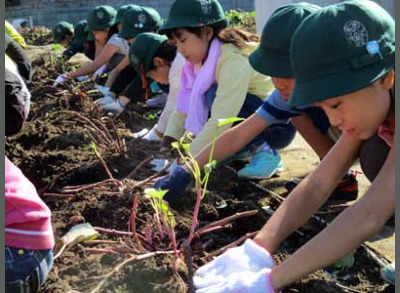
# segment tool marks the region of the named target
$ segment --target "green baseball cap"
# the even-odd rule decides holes
[[[139,5],[129,4],[128,5],[124,5],[120,7],[117,13],[116,19],[115,23],[117,24],[122,22],[123,17],[127,11],[128,11],[134,7]]]
[[[75,24],[74,29],[74,38],[73,43],[78,44],[82,44],[86,42],[88,37],[88,33],[89,32],[85,31],[87,25],[87,21],[86,20],[82,20]]]
[[[153,32],[157,31],[160,26],[162,21],[159,13],[155,9],[148,7],[138,6],[128,11],[124,16],[122,22],[122,28],[119,34],[119,38],[131,38],[135,37],[140,34],[146,32]]]
[[[363,89],[382,77],[395,67],[395,22],[388,12],[374,2],[367,0],[352,0],[324,8],[307,18],[299,27],[292,40],[290,55],[296,81],[289,103],[292,106],[308,105],[323,100],[348,94]]]
[[[228,21],[225,15],[223,8],[217,0],[176,0],[173,4],[170,10],[169,15],[166,21],[162,26],[159,33],[163,33],[169,30],[178,28],[207,26],[216,27],[225,27],[228,25]]]
[[[146,74],[149,71],[152,65],[154,57],[159,48],[166,42],[169,40],[165,35],[161,35],[153,33],[143,33],[138,35],[133,44],[131,45],[129,55],[131,65],[136,71],[140,73],[142,68],[143,68]]]
[[[260,46],[250,55],[249,60],[252,67],[257,71],[265,75],[281,78],[293,78],[294,76],[292,67],[290,61],[290,48],[291,40],[295,32],[305,18],[311,14],[319,10],[321,7],[307,3],[302,2],[300,3],[290,4],[279,8],[272,14],[265,26],[262,33]]]
[[[52,32],[53,39],[55,43],[59,43],[68,35],[73,35],[74,33],[74,28],[72,24],[68,22],[64,21],[60,21],[62,22],[59,22],[53,27]]]
[[[87,18],[87,24],[86,31],[100,31],[111,27],[116,24],[115,23],[116,16],[117,12],[113,7],[105,5],[101,5],[103,6],[98,6],[93,9],[89,14]]]

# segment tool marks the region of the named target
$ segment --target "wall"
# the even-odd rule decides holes
[[[70,0],[21,0],[21,5],[12,7],[7,7],[5,13],[7,21],[17,18],[24,18],[32,16],[34,25],[51,27],[58,22],[64,20],[74,23],[82,19],[85,19],[90,9],[96,6],[105,4],[113,6],[117,8],[125,4],[131,3],[153,7],[158,10],[163,17],[166,17],[171,6],[174,0],[141,0],[137,1],[119,0],[80,0],[76,1]],[[225,10],[228,10],[238,8],[248,11],[254,10],[254,0],[219,0]]]
[[[260,34],[267,20],[272,13],[274,11],[278,8],[286,4],[293,3],[302,2],[305,0],[255,0],[256,19],[257,27],[257,32]],[[395,18],[395,0],[373,0],[384,8]],[[341,2],[344,0],[307,0],[304,2],[315,4],[321,6],[325,6]]]

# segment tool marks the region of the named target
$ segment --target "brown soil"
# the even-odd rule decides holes
[[[32,113],[22,132],[6,141],[6,153],[24,172],[35,185],[53,213],[53,226],[57,239],[78,223],[87,222],[97,227],[127,231],[133,199],[132,186],[154,174],[147,164],[121,187],[109,186],[84,190],[62,198],[53,195],[61,193],[66,186],[96,183],[107,179],[107,173],[90,145],[92,140],[89,134],[93,125],[80,117],[85,117],[93,123],[103,123],[115,142],[119,136],[126,141],[127,151],[122,154],[113,147],[98,149],[115,179],[123,180],[145,159],[153,155],[158,155],[159,144],[134,139],[131,134],[145,127],[151,127],[154,122],[143,118],[152,111],[141,105],[134,105],[114,123],[119,128],[116,134],[111,124],[102,121],[92,102],[100,95],[96,92],[91,92],[92,84],[69,85],[60,91],[49,87],[56,75],[61,69],[42,56],[35,61],[42,67],[37,69],[31,88],[33,95]],[[247,233],[259,230],[270,216],[262,208],[268,205],[276,209],[279,202],[245,182],[237,180],[234,173],[224,168],[218,168],[213,174],[209,191],[200,209],[200,227],[239,212],[257,210],[258,214],[249,218],[233,221],[231,228],[213,232],[193,241],[192,249],[195,268],[204,264],[204,256],[236,240]],[[42,292],[68,292],[72,291],[91,292],[102,279],[97,278],[106,274],[125,259],[127,255],[91,254],[86,251],[87,245],[77,245],[63,254],[56,263]],[[125,266],[110,278],[99,292],[187,292],[187,269],[182,264],[178,270],[180,277],[173,274],[173,257],[159,256]],[[361,247],[356,254],[356,265],[346,273],[348,277],[339,279],[341,285],[362,292],[394,292],[393,288],[386,286],[379,276],[379,267]],[[321,271],[289,287],[283,292],[348,292],[326,272]],[[177,239],[182,241],[187,237],[191,222],[191,214],[195,200],[193,190],[187,190],[178,204],[173,206],[176,222]],[[278,255],[281,262],[323,228],[317,221],[311,221],[301,229],[305,236],[293,235],[286,241]],[[138,210],[137,231],[143,234],[154,213],[148,201],[141,196]],[[266,188],[282,193],[283,178],[262,182]],[[300,159],[296,166],[290,166],[291,170],[305,170],[303,164],[310,159],[305,155],[303,163]],[[117,236],[102,234],[100,240],[122,240]],[[168,241],[157,239],[160,246],[168,247]],[[97,245],[96,248],[104,248],[108,245]],[[151,182],[143,187],[152,187]],[[241,164],[233,164],[236,169]]]

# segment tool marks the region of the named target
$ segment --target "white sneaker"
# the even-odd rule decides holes
[[[147,100],[146,105],[153,108],[162,108],[165,106],[167,99],[168,95],[166,93],[162,93],[154,98]]]
[[[155,126],[144,136],[143,137],[144,140],[151,141],[161,141],[161,138],[157,135],[156,131],[156,127],[157,125]]]

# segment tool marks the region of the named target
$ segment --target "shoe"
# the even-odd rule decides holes
[[[105,104],[107,105],[102,105],[102,109],[113,114],[114,117],[118,117],[124,111],[125,107],[120,100],[121,99],[116,99],[118,100],[115,100],[111,103]]]
[[[350,171],[342,180],[336,188],[332,194],[329,199],[332,200],[337,200],[352,201],[358,199],[358,185],[357,174],[356,172]],[[300,183],[304,178],[295,178],[286,182],[285,185],[286,190],[289,192],[293,191]]]
[[[115,97],[114,95],[109,93],[109,94],[106,95],[102,98],[95,101],[93,102],[96,104],[101,105],[105,105],[113,103],[115,101]]]
[[[280,156],[278,152],[274,151],[261,151],[254,154],[251,161],[245,168],[241,169],[238,173],[239,178],[254,179],[260,179],[258,180],[268,179],[284,170],[282,161]]]
[[[246,150],[237,153],[233,155],[228,157],[224,160],[219,163],[219,165],[225,165],[235,161],[244,162],[250,162],[250,160],[252,156],[252,154],[250,150]]]
[[[162,135],[156,128],[157,125],[153,127],[147,134],[142,137],[144,140],[151,141],[162,141]]]
[[[162,93],[154,98],[147,100],[146,105],[153,108],[162,108],[165,106],[167,99],[168,95],[166,93]]]
[[[393,263],[386,266],[381,270],[381,277],[388,283],[394,286],[395,286],[395,264],[393,261]]]

